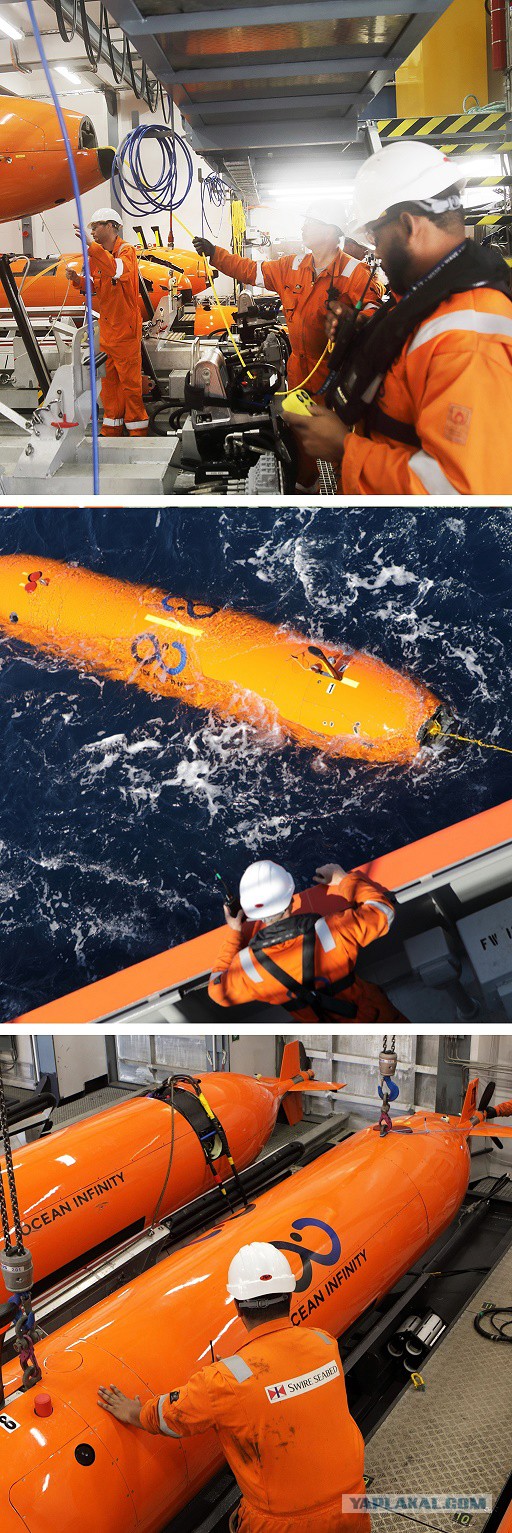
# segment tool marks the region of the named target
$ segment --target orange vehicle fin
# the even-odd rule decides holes
[[[280,1081],[290,1081],[307,1067],[304,1046],[297,1039],[286,1043],[284,1047],[280,1073]]]
[[[279,1078],[257,1077],[272,1090],[273,1094],[278,1096],[283,1107],[289,1124],[293,1125],[302,1120],[303,1114],[302,1096],[304,1092],[311,1093],[318,1091],[336,1092],[343,1089],[345,1083],[324,1082],[315,1080],[313,1069],[309,1067],[303,1043],[295,1040],[285,1044]]]
[[[493,1138],[498,1135],[500,1139],[505,1138],[512,1138],[512,1126],[503,1124],[500,1119],[493,1119],[486,1122],[475,1125],[468,1130],[468,1137],[476,1137]]]
[[[285,1044],[280,1073],[280,1082],[289,1083],[287,1091],[283,1097],[282,1104],[288,1123],[292,1126],[303,1119],[303,1092],[326,1091],[335,1091],[343,1089],[343,1083],[322,1082],[314,1080],[313,1071],[307,1067],[307,1061],[304,1045],[297,1040]]]
[[[472,1117],[477,1111],[477,1097],[479,1082],[478,1077],[469,1082],[463,1104],[460,1117],[460,1121],[466,1121]]]

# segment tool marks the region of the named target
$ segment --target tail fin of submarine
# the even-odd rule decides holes
[[[479,1082],[479,1078],[474,1078],[468,1085],[461,1111],[459,1122],[465,1122],[470,1119],[477,1111],[477,1098]]]
[[[494,1092],[495,1086],[492,1082],[485,1090],[480,1102],[478,1102],[478,1092],[479,1080],[475,1077],[468,1085],[459,1121],[464,1126],[469,1123],[467,1137],[476,1137],[493,1138],[497,1120],[499,1121],[499,1137],[512,1138],[512,1126],[503,1124],[502,1119],[508,1117],[512,1117],[512,1100],[501,1103],[494,1111],[490,1110],[489,1104]],[[488,1115],[485,1121],[470,1122],[476,1115],[485,1111]]]
[[[279,1079],[277,1084],[282,1106],[289,1124],[294,1125],[303,1119],[303,1092],[336,1091],[343,1089],[342,1083],[316,1081],[312,1070],[308,1065],[306,1053],[302,1042],[295,1040],[285,1043]]]

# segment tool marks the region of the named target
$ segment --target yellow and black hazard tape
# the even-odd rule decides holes
[[[471,140],[462,138],[451,144],[443,142],[439,146],[447,156],[454,155],[459,159],[468,158],[484,154],[504,154],[512,151],[512,140],[501,141],[497,139]]]
[[[459,134],[473,137],[483,135],[494,135],[508,132],[512,125],[511,113],[505,112],[483,112],[457,115],[381,119],[376,121],[377,130],[381,139],[398,139],[403,137],[424,138],[452,137]]]
[[[477,228],[491,228],[497,225],[503,226],[512,224],[512,213],[503,211],[482,214],[465,210],[465,221],[466,225]]]
[[[466,180],[465,189],[468,190],[475,188],[484,188],[488,187],[493,189],[508,188],[512,185],[512,176],[497,176],[477,177],[470,177]]]

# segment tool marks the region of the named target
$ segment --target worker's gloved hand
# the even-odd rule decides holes
[[[228,905],[224,904],[223,908],[226,923],[231,930],[241,932],[245,917],[243,910],[239,910],[236,916],[232,916]]]
[[[339,884],[346,875],[345,871],[338,864],[331,863],[320,866],[316,870],[313,881],[314,883],[328,886],[332,884]]]
[[[202,237],[195,237],[193,240],[193,244],[196,251],[200,256],[206,256],[211,261],[213,260],[215,253],[215,246],[208,240]]]
[[[80,280],[79,275],[75,268],[74,268],[69,265],[67,265],[65,269],[65,274],[67,279],[74,284],[78,284]]]

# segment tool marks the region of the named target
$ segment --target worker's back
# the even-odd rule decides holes
[[[308,1518],[308,1523],[331,1529],[344,1527],[362,1530],[368,1523],[367,1518],[344,1520],[341,1499],[344,1493],[364,1494],[364,1447],[361,1433],[349,1413],[344,1380],[337,1345],[328,1334],[280,1320],[258,1326],[235,1357],[223,1361],[210,1371],[212,1392],[216,1395],[217,1429],[221,1444],[251,1511],[250,1526],[254,1528],[253,1512],[262,1514],[265,1527],[278,1520]]]

